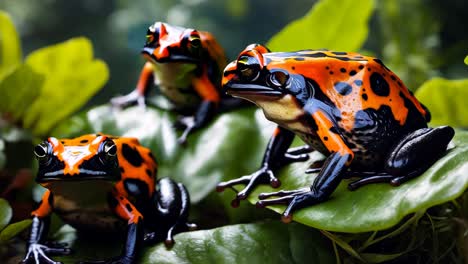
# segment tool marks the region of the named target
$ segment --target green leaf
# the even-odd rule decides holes
[[[4,167],[6,162],[6,156],[4,150],[5,152],[5,144],[4,140],[0,138],[0,169],[1,171]]]
[[[466,56],[464,60],[464,62],[467,66],[468,64],[468,56]]]
[[[234,225],[208,230],[203,230],[181,233],[175,236],[175,244],[169,251],[162,242],[154,246],[143,247],[141,256],[138,263],[239,263],[334,263],[334,257],[331,252],[331,243],[317,231],[298,224],[285,225],[278,222],[267,222],[263,223]],[[85,259],[101,259],[116,256],[125,241],[117,239],[107,240],[93,236],[78,236],[72,228],[65,226],[58,234],[59,242],[71,244],[74,251],[73,255],[54,258],[65,263],[73,263]]]
[[[316,3],[310,11],[302,18],[292,22],[271,38],[267,45],[272,51],[290,51],[304,49],[309,49],[326,48],[332,50],[355,51],[360,49],[367,37],[368,31],[368,21],[372,13],[374,6],[374,2],[370,0],[359,1],[359,5],[353,0],[343,0],[338,4],[333,0],[323,0]]]
[[[9,204],[5,199],[0,198],[0,230],[1,230],[8,224],[11,219],[12,215],[12,209]]]
[[[35,72],[31,69],[31,67],[25,64],[20,64],[3,79],[0,83],[0,94],[3,94],[0,98],[0,113],[8,113],[8,116],[11,121],[19,121],[29,109],[29,107],[37,98],[40,92],[40,89],[44,79],[42,75]]]
[[[0,81],[4,74],[9,71],[19,63],[20,63],[22,55],[19,37],[17,33],[14,25],[9,16],[6,12],[0,10]]]
[[[456,127],[461,127],[468,128],[468,105],[466,102],[466,98],[468,98],[468,79],[456,80],[449,80],[441,78],[434,78],[424,83],[416,92],[416,97],[425,105],[429,108],[432,116],[431,124],[436,125],[450,125]]]
[[[26,64],[32,67],[34,71],[44,75],[44,82],[38,98],[29,108],[24,120],[25,127],[32,129],[36,135],[45,135],[55,125],[64,118],[76,111],[90,99],[105,83],[109,76],[108,68],[104,62],[93,58],[92,44],[88,39],[81,37],[71,39],[61,43],[36,50],[26,58]]]
[[[138,107],[131,107],[121,111],[113,111],[110,106],[106,105],[89,110],[85,115],[76,116],[65,122],[52,134],[57,137],[65,137],[76,136],[86,133],[99,132],[123,136],[130,136],[138,138],[143,145],[149,147],[159,162],[158,177],[170,177],[185,184],[189,191],[193,204],[199,201],[215,190],[216,184],[225,179],[234,178],[249,172],[258,166],[262,158],[263,149],[268,139],[269,132],[263,136],[262,131],[266,124],[271,123],[265,119],[261,113],[252,108],[221,115],[205,129],[190,136],[188,145],[184,148],[176,143],[178,132],[173,127],[175,115],[166,111],[152,108],[142,109]]]
[[[9,225],[4,229],[1,231],[0,236],[0,243],[6,243],[11,239],[27,228],[31,225],[32,221],[31,219],[27,219]]]
[[[334,263],[335,260],[331,252],[330,242],[325,240],[317,231],[297,224],[288,225],[272,222],[267,223],[236,225],[207,230],[183,233],[176,237],[176,243],[171,250],[167,250],[163,244],[145,251],[142,258],[142,262],[147,263],[267,263]]]
[[[386,229],[395,225],[408,215],[454,199],[461,195],[468,186],[468,132],[462,131],[457,131],[450,148],[445,155],[430,168],[420,176],[398,187],[393,187],[385,183],[367,185],[355,191],[349,191],[346,186],[351,180],[344,180],[327,201],[298,211],[294,214],[294,220],[312,227],[325,230],[350,233],[359,233]],[[290,190],[311,186],[317,174],[303,174],[314,160],[319,160],[321,156],[315,155],[308,162],[293,164],[281,170],[278,175],[282,182],[281,189]],[[256,202],[258,194],[262,192],[272,192],[277,190],[266,186],[262,186],[257,188],[249,198],[252,203]],[[275,206],[270,208],[279,213],[284,212],[285,206]]]

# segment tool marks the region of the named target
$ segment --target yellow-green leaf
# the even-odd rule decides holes
[[[12,209],[9,204],[5,199],[0,198],[0,230],[1,230],[8,224],[11,219],[12,215]]]
[[[61,120],[80,108],[84,104],[102,87],[108,79],[109,73],[107,66],[104,62],[93,58],[92,44],[87,38],[79,37],[61,43],[36,50],[27,57],[26,62],[35,71],[44,75],[44,83],[38,98],[29,108],[24,120],[24,126],[33,130],[33,133],[37,135],[44,135],[55,125]]]
[[[40,92],[40,89],[43,82],[43,75],[37,73],[32,70],[31,67],[25,64],[20,64],[12,71],[8,73],[0,83],[0,94],[2,95],[0,98],[0,113],[8,113],[8,117],[13,121],[17,121],[22,118],[24,114],[28,111],[29,107],[36,99]]]
[[[27,228],[31,225],[32,221],[31,219],[26,219],[9,225],[4,229],[0,232],[0,243],[6,243],[11,239]]]
[[[468,97],[468,79],[456,80],[449,80],[441,78],[434,78],[424,83],[416,92],[416,97],[425,105],[429,108],[432,116],[431,124],[436,125],[450,125],[456,127],[461,127],[468,128],[468,105],[466,101]]]
[[[468,64],[468,56],[466,56],[464,60],[464,62],[467,66]]]
[[[316,3],[312,9],[302,18],[292,22],[271,38],[267,45],[272,51],[290,51],[304,49],[310,49],[325,48],[333,50],[354,51],[358,50],[363,44],[367,37],[368,31],[368,21],[374,8],[374,4],[372,0],[364,0],[356,2],[355,0],[342,0],[338,3],[334,0],[323,0]]]
[[[3,75],[17,65],[21,60],[22,55],[19,37],[17,33],[13,23],[10,18],[8,14],[0,10],[0,81]]]

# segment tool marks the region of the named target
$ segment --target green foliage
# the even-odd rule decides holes
[[[324,0],[316,3],[310,11],[302,18],[292,22],[271,38],[267,45],[272,51],[290,51],[304,49],[311,49],[326,48],[331,50],[352,51],[358,50],[367,38],[368,30],[368,21],[373,11],[374,1],[370,0],[360,1],[358,5],[354,0],[344,0],[337,4],[337,2],[332,0]]]
[[[71,39],[62,43],[40,49],[30,54],[26,59],[26,63],[36,72],[43,75],[45,79],[40,91],[38,98],[28,107],[28,111],[24,118],[24,124],[26,128],[31,128],[36,134],[43,135],[47,133],[51,128],[64,118],[77,110],[89,100],[105,83],[108,79],[109,73],[106,64],[102,61],[93,58],[92,45],[88,39],[82,37]]]
[[[8,14],[0,10],[0,81],[3,76],[18,64],[20,63],[22,54],[20,44],[19,37],[11,20]]]
[[[464,62],[467,66],[468,64],[468,56],[466,56],[464,60]]]
[[[27,219],[9,225],[4,229],[0,232],[0,244],[4,244],[11,240],[14,237],[23,231],[31,225],[32,221],[31,219]]]
[[[425,1],[421,0],[396,0],[392,1],[375,1],[378,15],[378,33],[380,37],[378,50],[381,50],[381,58],[389,68],[393,70],[405,83],[408,88],[414,91],[423,82],[435,74],[434,59],[434,54],[439,42],[437,35],[439,31],[439,21],[433,18],[437,14],[433,14]]]
[[[456,127],[468,128],[468,106],[465,99],[468,98],[468,79],[456,80],[449,80],[441,78],[433,78],[422,85],[415,94],[418,99],[430,110],[432,117],[431,124],[436,125],[450,125]]]
[[[39,136],[45,135],[61,120],[77,110],[89,100],[107,81],[109,74],[106,64],[93,58],[92,46],[89,40],[85,38],[75,38],[59,44],[36,50],[27,57],[25,63],[21,63],[21,50],[18,36],[12,23],[7,15],[1,11],[0,16],[0,95],[0,112],[6,114],[8,121],[21,125],[25,128],[31,130],[34,135]]]
[[[6,200],[0,198],[0,230],[2,230],[8,224],[12,217],[12,209]]]
[[[144,247],[139,263],[184,263],[188,264],[205,263],[304,263],[308,262],[315,263],[334,263],[334,257],[332,253],[330,242],[321,236],[319,232],[299,224],[284,225],[278,222],[265,222],[263,223],[232,225],[209,230],[204,230],[182,233],[175,236],[175,245],[169,250],[162,243],[153,247]],[[59,241],[74,244],[75,255],[57,258],[56,259],[69,264],[83,259],[104,258],[118,254],[122,241],[98,241],[94,238],[81,237],[77,240],[73,231],[66,228],[58,233]],[[96,247],[103,248],[105,252],[96,252]]]

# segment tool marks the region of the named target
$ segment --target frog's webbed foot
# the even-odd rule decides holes
[[[180,116],[178,118],[174,124],[174,127],[179,130],[183,130],[182,135],[178,138],[177,142],[181,145],[185,145],[187,143],[187,139],[188,135],[192,132],[198,127],[195,121],[195,117],[193,116]]]
[[[48,257],[54,255],[67,255],[71,253],[71,249],[67,247],[67,243],[62,243],[50,242],[52,243],[41,244],[37,243],[29,244],[28,251],[25,257],[20,263],[53,264],[57,264],[62,262],[57,262]]]
[[[237,193],[236,198],[230,203],[234,207],[238,207],[241,200],[245,200],[247,197],[258,184],[264,184],[269,183],[274,188],[279,187],[281,183],[274,175],[273,171],[265,167],[261,168],[261,169],[250,175],[243,176],[237,179],[229,180],[231,181],[222,182],[218,184],[216,190],[219,192],[225,191],[223,190],[228,187],[232,187],[238,184],[246,184],[245,188]]]
[[[324,200],[323,196],[317,195],[312,192],[310,188],[304,188],[296,190],[288,191],[281,191],[269,193],[263,193],[259,195],[259,200],[256,205],[257,207],[262,208],[266,206],[275,205],[288,205],[283,213],[281,218],[284,223],[290,223],[292,220],[292,216],[293,212],[299,209],[318,203],[322,202]],[[265,199],[271,197],[278,197],[280,198]]]
[[[118,107],[120,108],[135,104],[139,105],[140,107],[145,108],[146,106],[145,100],[145,96],[138,91],[139,90],[135,90],[130,93],[126,95],[115,97],[110,100],[111,103],[113,107]]]

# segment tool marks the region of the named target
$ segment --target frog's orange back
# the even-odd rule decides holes
[[[356,111],[369,108],[378,109],[384,105],[389,106],[396,120],[402,125],[406,122],[408,111],[406,100],[410,100],[419,113],[427,119],[429,115],[426,110],[409,91],[400,79],[382,63],[379,59],[350,52],[338,52],[323,50],[305,50],[296,52],[283,52],[263,54],[266,59],[267,69],[284,68],[288,71],[303,75],[315,81],[324,95],[331,100],[342,113],[342,125],[349,130],[353,127]],[[287,69],[289,60],[291,66]]]

